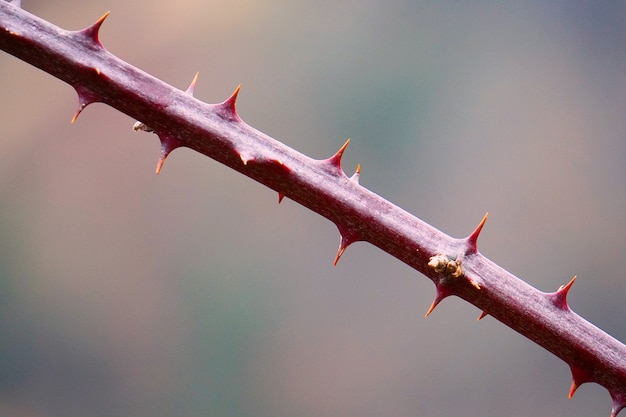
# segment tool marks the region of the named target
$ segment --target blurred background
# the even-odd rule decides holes
[[[566,364],[490,317],[476,322],[479,310],[457,298],[446,299],[427,320],[422,318],[434,296],[434,285],[420,274],[372,246],[357,242],[331,267],[340,238],[333,224],[287,199],[279,206],[274,192],[187,148],[173,151],[159,176],[153,175],[160,147],[156,136],[131,131],[134,120],[100,103],[88,107],[74,126],[69,124],[78,102],[72,87],[4,53],[0,55],[0,415],[16,417],[206,416],[295,417],[368,416],[609,416],[611,404],[607,391],[595,384],[582,385],[572,400],[567,399],[571,378]],[[469,235],[487,210],[491,214],[480,240],[480,252],[542,291],[552,291],[579,275],[569,297],[571,308],[621,341],[626,341],[624,260],[626,253],[626,73],[625,2],[617,1],[426,2],[422,1],[193,1],[161,2],[112,0],[95,2],[22,0],[25,9],[66,29],[82,29],[112,10],[100,33],[103,44],[115,55],[183,90],[200,70],[195,97],[208,102],[221,102],[241,83],[238,110],[247,123],[313,158],[328,158],[350,137],[352,141],[343,161],[348,175],[361,163],[361,184],[454,237]]]

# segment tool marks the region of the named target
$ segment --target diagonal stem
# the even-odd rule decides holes
[[[162,149],[158,172],[170,151],[181,146],[191,148],[230,167],[278,192],[280,201],[285,196],[322,215],[337,225],[342,238],[336,262],[350,244],[356,241],[367,241],[421,272],[435,283],[437,294],[429,313],[447,296],[455,295],[471,303],[489,315],[542,346],[566,362],[572,370],[573,380],[570,397],[579,385],[586,382],[596,382],[607,388],[613,400],[612,417],[626,405],[626,346],[571,311],[565,299],[573,281],[553,293],[544,293],[527,284],[480,254],[477,248],[477,240],[486,217],[472,234],[462,239],[452,238],[358,184],[358,171],[350,178],[341,169],[341,158],[348,143],[327,160],[314,160],[251,127],[241,120],[236,111],[237,90],[228,100],[218,104],[206,104],[192,97],[194,83],[183,92],[130,65],[107,51],[98,41],[98,31],[108,13],[90,27],[80,31],[66,31],[22,10],[16,0],[12,2],[0,1],[0,48],[72,85],[79,95],[79,107],[73,122],[86,106],[94,102],[103,102],[142,122],[139,129],[153,131],[161,137]]]

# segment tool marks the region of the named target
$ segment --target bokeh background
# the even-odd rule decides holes
[[[339,239],[333,224],[287,199],[278,206],[276,193],[187,148],[174,151],[159,176],[153,175],[160,148],[156,136],[131,131],[133,120],[102,104],[89,106],[74,125],[68,124],[78,103],[72,87],[4,53],[0,55],[0,415],[16,417],[206,416],[303,417],[360,416],[609,416],[610,395],[598,385],[584,384],[572,400],[566,399],[571,379],[566,364],[493,319],[475,320],[480,311],[457,298],[446,299],[428,319],[422,318],[435,293],[431,281],[367,243],[352,245],[336,268],[331,267]],[[107,49],[140,68],[183,90],[200,70],[196,96],[207,102],[221,102],[242,82],[238,109],[244,121],[312,157],[327,158],[351,137],[343,166],[349,174],[361,163],[361,183],[452,236],[467,236],[487,210],[491,214],[480,240],[482,253],[541,290],[552,292],[578,274],[569,298],[572,309],[622,341],[626,341],[626,219],[626,72],[625,3],[621,1],[322,1],[45,1],[23,0],[23,8],[66,29],[81,29],[111,9],[100,36]]]

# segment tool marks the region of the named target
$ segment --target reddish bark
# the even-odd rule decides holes
[[[103,102],[142,122],[135,129],[153,131],[161,138],[162,149],[157,174],[170,151],[182,146],[191,148],[232,168],[278,192],[280,200],[287,197],[320,214],[337,225],[341,238],[335,264],[349,245],[356,241],[367,241],[415,268],[435,283],[437,294],[427,316],[442,299],[453,294],[482,309],[481,318],[488,314],[550,351],[570,365],[573,377],[570,398],[581,383],[595,382],[607,388],[613,400],[612,417],[626,406],[626,346],[585,320],[569,309],[566,298],[574,280],[553,293],[540,292],[478,253],[477,240],[486,217],[471,235],[463,239],[452,238],[358,184],[359,170],[350,178],[341,169],[341,159],[348,143],[327,160],[314,160],[265,135],[243,122],[236,112],[236,100],[239,89],[222,104],[206,104],[192,97],[196,78],[185,92],[176,89],[125,62],[108,52],[98,40],[98,31],[108,13],[90,27],[80,31],[66,31],[22,10],[18,1],[0,1],[0,48],[72,85],[79,95],[79,106],[72,123],[86,106],[94,102]]]

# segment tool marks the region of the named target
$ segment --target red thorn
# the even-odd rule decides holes
[[[340,240],[340,244],[335,258],[332,266],[336,266],[339,260],[347,248],[353,243],[360,239],[352,232],[348,229],[342,226],[336,226],[338,227],[341,239]]]
[[[90,92],[84,89],[79,87],[75,87],[76,93],[77,91],[78,97],[79,105],[70,123],[74,124],[81,113],[88,105],[93,103],[97,101],[96,97]]]
[[[567,297],[568,293],[571,288],[577,277],[575,275],[569,282],[568,284],[560,286],[556,292],[548,294],[551,298],[554,305],[564,310],[569,310],[569,307],[567,303]]]
[[[89,103],[84,103],[86,104],[80,103],[78,108],[71,120],[70,123],[73,124],[75,123],[78,117],[82,111]]]
[[[159,135],[161,143],[161,147],[160,158],[157,164],[156,171],[157,176],[160,172],[166,159],[171,152],[178,147],[182,146],[179,140],[172,136]]]
[[[185,93],[191,96],[195,95],[194,94],[194,90],[199,76],[199,72],[197,72],[194,77],[188,88],[186,89]]]
[[[486,311],[482,311],[478,318],[477,319],[477,320],[481,320],[485,317],[489,315],[488,314]]]
[[[477,242],[478,238],[486,221],[488,217],[488,211],[484,216],[481,221],[477,227],[466,239],[467,245],[466,254],[474,253],[478,253]]]
[[[222,117],[227,120],[234,121],[241,121],[241,120],[237,113],[236,108],[236,102],[241,86],[240,84],[228,99],[223,102],[216,105],[216,109],[218,114]]]
[[[343,245],[343,243],[341,243],[336,256],[333,262],[333,266],[336,266],[339,260],[347,248],[347,245]]]
[[[577,278],[577,276],[574,276],[566,285],[562,286],[560,286],[558,292],[564,293],[566,295],[569,291],[573,284]]]
[[[452,294],[451,293],[451,292],[441,284],[436,284],[436,295],[430,307],[426,313],[424,317],[428,317],[434,310],[437,305],[445,298]]]
[[[588,372],[580,368],[573,366],[569,366],[572,374],[572,382],[569,393],[568,398],[571,399],[578,388],[578,387],[584,383],[591,382],[592,378],[589,376]]]
[[[99,31],[103,23],[110,13],[110,10],[101,17],[92,25],[84,29],[77,32],[86,38],[91,41],[92,45],[101,48],[103,47],[99,39]]]
[[[574,379],[572,382],[568,396],[569,399],[572,399],[575,392],[578,388],[580,385]]]
[[[283,200],[285,196],[283,193],[279,192],[278,195],[278,203],[280,204]]]
[[[341,161],[343,154],[348,146],[349,142],[350,144],[350,139],[347,139],[347,140],[341,148],[330,158],[324,161],[324,162],[329,163],[333,167],[339,171],[341,171]]]

